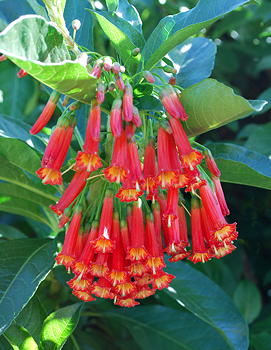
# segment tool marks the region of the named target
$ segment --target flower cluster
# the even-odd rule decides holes
[[[170,263],[187,258],[194,263],[207,261],[213,258],[220,258],[236,249],[232,242],[237,239],[236,223],[228,223],[225,218],[229,213],[220,182],[220,172],[209,150],[196,142],[191,143],[186,133],[185,126],[188,116],[181,102],[174,75],[166,85],[156,85],[153,75],[149,72],[142,72],[142,79],[156,88],[165,111],[161,110],[159,118],[154,118],[138,110],[133,85],[134,80],[125,73],[125,68],[107,56],[94,62],[91,74],[97,81],[96,95],[92,102],[88,119],[84,143],[72,165],[74,175],[58,202],[50,207],[59,217],[59,227],[67,226],[64,243],[61,251],[56,258],[57,263],[65,266],[74,276],[68,283],[77,297],[85,301],[95,300],[94,296],[112,299],[116,305],[130,307],[138,304],[139,300],[154,294],[156,290],[166,288],[174,277],[163,270],[165,266],[164,253],[168,254]],[[71,104],[59,119],[56,127],[53,131],[42,160],[42,167],[36,172],[44,184],[59,185],[63,182],[61,170],[69,148],[75,126],[75,114],[78,104]],[[54,112],[61,94],[53,92],[41,115],[30,131],[33,135],[39,131],[48,123]],[[107,131],[101,134],[101,126],[104,118],[108,126]],[[109,96],[110,112],[103,107],[107,96]],[[64,105],[68,104],[65,98]]]

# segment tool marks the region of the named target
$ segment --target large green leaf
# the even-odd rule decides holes
[[[40,16],[32,15],[27,15],[21,17],[9,25],[0,35],[0,52],[6,55],[16,64],[42,83],[62,93],[84,102],[89,103],[95,94],[96,79],[90,76],[86,68],[77,61],[71,61],[70,56],[65,44],[62,34],[50,23]]]
[[[133,25],[123,18],[118,16],[118,12],[108,13],[110,12],[101,11],[89,10],[95,17],[99,23],[104,32],[108,37],[114,46],[116,50],[120,56],[123,62],[129,71],[134,71],[139,62],[141,55],[138,55],[135,57],[131,55],[131,51],[138,46],[141,50],[144,45],[144,39],[141,33],[137,29],[137,27]]]
[[[59,309],[51,314],[45,319],[41,333],[41,341],[42,349],[47,350],[58,350],[62,348],[65,343],[76,327],[79,320],[83,304],[81,303],[75,303],[77,304],[70,305],[63,308]]]
[[[172,50],[168,53],[168,57],[174,62],[179,71],[177,75],[177,84],[184,88],[199,82],[204,79],[209,77],[211,73],[214,66],[215,57],[216,53],[216,46],[212,40],[201,37],[189,39],[182,44],[178,46]]]
[[[17,118],[24,119],[26,115],[30,113],[37,104],[38,91],[37,84],[31,76],[27,76],[23,79],[18,79],[16,74],[19,70],[18,67],[8,60],[4,62],[1,62],[0,69],[0,81],[3,82],[0,89],[1,91],[2,100],[0,104],[0,113],[6,114]]]
[[[260,100],[252,101],[248,101],[242,97],[235,94],[231,88],[213,79],[206,79],[201,82],[191,86],[183,91],[181,95],[181,100],[188,114],[189,118],[185,125],[189,136],[195,136],[213,129],[217,128],[230,122],[246,116],[253,112],[261,110],[266,103],[265,101]]]
[[[0,264],[1,268],[0,273],[0,308],[1,312],[0,317],[0,333],[4,332],[5,330],[17,316],[33,295],[40,283],[46,276],[52,267],[54,262],[54,258],[53,256],[56,249],[55,242],[47,239],[21,239],[17,240],[7,241],[0,244]]]
[[[235,183],[269,189],[271,189],[271,161],[268,157],[256,152],[251,151],[244,147],[232,144],[221,144],[212,144],[208,145],[214,156],[222,174],[221,180],[225,182]]]
[[[33,296],[24,309],[23,309],[15,320],[16,324],[26,329],[29,333],[35,340],[38,344],[40,339],[40,334],[42,327],[43,322],[46,317],[46,314],[43,308],[37,295],[36,295],[34,296]]]
[[[261,309],[261,296],[259,290],[256,285],[248,280],[242,280],[239,284],[234,293],[234,301],[236,305],[248,323],[249,325],[253,321],[259,316]]]
[[[205,276],[185,263],[181,263],[174,265],[172,264],[168,269],[169,272],[176,276],[167,290],[167,293],[183,307],[190,311],[197,317],[211,326],[223,339],[227,349],[242,350],[247,350],[248,346],[248,331],[246,323],[237,309],[229,297],[213,282]]]
[[[3,238],[11,240],[15,239],[26,238],[26,235],[20,231],[16,228],[5,224],[0,224],[0,238],[4,237]]]
[[[102,313],[100,317],[112,319],[116,323],[120,323],[122,327],[127,328],[134,340],[142,350],[155,349],[186,350],[225,350],[229,349],[218,334],[207,324],[203,322],[189,312],[176,310],[163,306],[155,305],[157,306],[139,306],[134,309],[128,310],[121,310]]]
[[[198,33],[202,29],[208,26],[221,16],[231,11],[237,7],[247,2],[249,0],[229,0],[225,1],[217,0],[200,0],[192,10],[186,12],[168,16],[162,19],[149,37],[144,48],[143,55],[145,63],[145,69],[150,69],[166,55],[171,50],[176,46],[181,43],[189,37]]]
[[[4,335],[11,345],[14,350],[38,350],[38,346],[34,339],[33,339],[27,331],[27,330],[22,327],[18,326],[19,325],[12,324],[6,331]]]
[[[0,156],[1,167],[0,168],[0,180],[3,180],[13,184],[15,184],[37,194],[51,200],[55,202],[56,198],[53,194],[55,190],[47,186],[37,183],[32,180],[18,167],[12,164],[4,157]]]

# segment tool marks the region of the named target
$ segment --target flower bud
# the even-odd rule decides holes
[[[132,50],[132,56],[136,57],[140,52],[141,51],[140,48],[136,48]]]
[[[164,72],[169,73],[171,73],[176,74],[177,72],[178,71],[174,68],[170,66],[164,66],[163,68]]]
[[[0,55],[0,62],[7,60],[7,56],[3,55]]]
[[[176,77],[172,76],[169,80],[168,84],[169,83],[171,85],[176,85]]]
[[[17,77],[20,78],[22,78],[26,76],[27,75],[29,74],[24,70],[22,69],[21,68],[17,74]]]
[[[155,81],[154,77],[153,76],[149,71],[145,71],[144,73],[143,71],[143,75],[146,80],[150,83],[154,83]]]
[[[123,91],[125,89],[125,85],[123,80],[121,74],[119,74],[116,80],[116,84],[119,89],[119,90]]]
[[[107,56],[108,57],[104,57],[103,62],[103,66],[105,71],[110,71],[112,68],[112,60],[111,58]]]
[[[115,74],[119,74],[120,72],[120,64],[118,62],[114,62],[112,68],[113,73]]]
[[[99,83],[98,83],[96,95],[97,102],[98,104],[102,104],[104,102],[105,94],[105,85],[101,82]]]
[[[80,20],[76,19],[72,21],[72,26],[75,31],[78,31],[80,29],[81,25],[81,24]]]

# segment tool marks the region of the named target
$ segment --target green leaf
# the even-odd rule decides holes
[[[258,99],[261,100],[265,100],[269,103],[265,105],[261,112],[261,114],[266,112],[271,109],[271,87],[265,90],[259,95]]]
[[[32,15],[27,15],[21,17],[9,25],[0,35],[0,52],[6,55],[16,64],[42,83],[58,91],[82,102],[89,103],[95,94],[96,84],[96,79],[90,76],[86,68],[77,61],[71,61],[70,56],[65,44],[63,36],[55,27],[40,16]],[[23,39],[18,33],[23,33]],[[34,43],[30,46],[29,47],[29,43]]]
[[[34,295],[18,316],[15,321],[17,325],[18,325],[26,329],[38,344],[40,340],[40,334],[42,327],[43,322],[46,317],[46,314],[38,298],[38,296]]]
[[[69,337],[73,332],[76,327],[79,320],[83,304],[81,303],[77,303],[60,309],[52,313],[45,319],[41,333],[41,345],[44,350],[56,350],[61,349]]]
[[[37,194],[51,200],[55,202],[56,198],[53,194],[55,190],[49,187],[35,182],[28,177],[26,175],[20,168],[15,166],[8,161],[4,157],[0,156],[1,167],[0,168],[0,179],[17,185]]]
[[[189,116],[188,120],[185,124],[189,137],[198,135],[244,117],[255,111],[261,110],[266,103],[265,101],[261,101],[255,106],[254,101],[248,101],[242,97],[235,94],[231,88],[213,79],[206,79],[201,82],[191,86],[183,91],[181,95],[181,100]]]
[[[141,57],[140,54],[135,57],[130,54],[132,50],[137,47],[142,48],[144,45],[144,39],[141,33],[134,26],[124,19],[118,16],[118,12],[112,13],[101,11],[89,10],[95,17],[100,25],[105,34],[106,34],[114,46],[116,50],[120,56],[123,62],[129,71],[135,71]]]
[[[270,348],[271,338],[271,334],[267,332],[262,332],[258,334],[252,334],[250,339],[251,341],[251,345],[253,350],[269,350]]]
[[[28,113],[32,111],[34,105],[36,105],[37,85],[31,76],[27,76],[23,79],[18,79],[17,75],[18,67],[8,60],[4,62],[1,62],[0,69],[0,81],[5,83],[1,84],[0,114],[1,113],[5,114],[22,119],[25,119],[26,112]],[[35,100],[29,111],[29,101]]]
[[[184,88],[188,87],[203,80],[204,79],[209,77],[213,69],[216,52],[216,46],[212,40],[201,37],[189,39],[169,52],[168,55],[171,60],[175,63],[175,67],[180,70],[177,76],[177,84]]]
[[[172,309],[164,306],[155,305],[157,306],[139,306],[132,310],[124,309],[102,313],[100,317],[105,318],[109,318],[113,320],[115,324],[119,323],[122,327],[127,328],[134,340],[142,350],[153,349],[188,350],[225,350],[229,349],[218,334],[208,325],[190,313]]]
[[[9,196],[14,198],[26,200],[37,204],[42,206],[47,207],[51,204],[52,204],[52,201],[31,191],[24,189],[23,189],[17,185],[13,184],[5,183],[0,182],[0,195],[2,196],[9,197]]]
[[[18,240],[7,241],[0,244],[0,307],[1,311],[0,318],[0,334],[5,331],[10,324],[17,316],[33,295],[41,282],[47,275],[54,263],[54,253],[56,249],[55,242],[47,239],[22,239]]]
[[[16,228],[8,225],[2,224],[0,224],[0,238],[5,238],[11,240],[15,239],[26,238],[26,235],[20,231]]]
[[[23,142],[19,140],[11,138],[0,138],[0,155],[6,159],[12,164],[16,166],[33,174],[35,174],[36,170],[40,167],[40,158],[35,150],[33,150],[30,146]]]
[[[128,22],[134,27],[141,33],[142,33],[142,22],[139,14],[136,8],[132,5],[126,0],[121,0],[118,5],[116,12],[117,16],[121,18],[122,18]]]
[[[255,320],[259,316],[261,309],[262,305],[261,300],[261,296],[259,291],[255,284],[247,280],[242,280],[239,284],[234,293],[233,297],[235,304],[238,308],[247,322],[249,324]]]
[[[106,0],[106,5],[109,12],[111,12],[115,11],[118,7],[119,1],[117,0]]]
[[[27,217],[40,222],[42,223],[50,226],[50,223],[43,212],[40,207],[26,199],[15,198],[10,196],[2,196],[4,197],[0,197],[0,211],[2,211]]]
[[[34,339],[29,334],[26,329],[17,325],[12,325],[5,331],[4,335],[11,345],[14,350],[38,350],[38,346]]]
[[[170,265],[168,272],[176,276],[167,290],[167,293],[183,307],[190,311],[197,317],[212,327],[221,337],[227,345],[227,349],[242,350],[247,350],[248,346],[248,331],[246,323],[229,297],[213,282],[205,276],[185,263],[181,263],[177,265]]]
[[[233,10],[237,7],[247,2],[247,0],[229,0],[226,2],[218,0],[200,0],[194,8],[187,12],[165,17],[161,20],[148,39],[144,48],[143,55],[145,63],[145,69],[149,70],[154,67],[156,63],[160,61],[166,54],[176,46],[191,36],[197,34],[202,29],[206,27],[223,15]]]
[[[67,1],[64,13],[65,22],[70,33],[73,33],[72,22],[75,18],[76,19],[80,20],[81,24],[81,28],[77,31],[76,36],[76,43],[80,46],[82,46],[90,50],[92,50],[94,46],[93,39],[93,23],[92,18],[89,14],[87,10],[89,6],[89,0],[70,0]]]
[[[208,144],[208,149],[209,147],[216,160],[217,164],[220,169],[222,174],[221,181],[258,187],[267,189],[271,189],[271,160],[267,157],[259,153],[247,149],[238,145],[218,143],[219,144]]]
[[[271,155],[271,146],[270,142],[271,126],[271,122],[264,124],[260,124],[254,125],[254,126],[247,140],[244,144],[245,147],[257,152],[261,153],[267,156]]]

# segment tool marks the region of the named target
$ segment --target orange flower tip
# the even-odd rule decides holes
[[[88,272],[89,268],[87,265],[82,262],[75,262],[72,267],[72,270],[74,274],[82,276]]]
[[[116,286],[117,284],[126,282],[127,278],[127,273],[126,271],[122,271],[112,270],[108,275],[107,277],[110,282],[111,282],[113,286]]]
[[[93,263],[94,264],[91,264],[90,268],[89,272],[90,270],[91,275],[98,277],[107,277],[108,272],[109,270],[107,266],[103,265],[101,265]]]
[[[204,263],[208,261],[211,257],[209,253],[207,252],[195,252],[195,253],[193,252],[190,257],[187,258],[194,263],[194,264],[199,262]]]
[[[229,244],[225,244],[225,246],[217,247],[214,246],[213,249],[214,252],[212,256],[215,258],[219,259],[233,252],[236,248],[237,247],[232,244],[231,243]]]
[[[69,288],[71,288],[75,290],[82,291],[88,290],[91,287],[92,281],[87,279],[81,279],[76,276],[77,277],[75,277],[66,283],[71,287]]]
[[[102,167],[102,163],[100,158],[98,154],[95,153],[91,154],[84,152],[78,152],[78,154],[76,158],[76,163],[75,168],[78,170],[86,170],[90,172],[92,172]]]
[[[181,155],[181,162],[184,168],[186,168],[192,171],[194,170],[194,168],[202,162],[203,156],[199,151],[193,150],[188,154],[184,155]]]
[[[102,235],[93,242],[93,247],[96,253],[110,253],[112,252],[114,248],[114,244],[112,240],[108,238],[107,238]]]
[[[112,166],[109,167],[103,170],[103,172],[108,181],[113,182],[119,183],[124,181],[127,176],[127,170],[121,167],[112,165]]]
[[[162,273],[162,274],[155,276],[153,276],[153,281],[152,283],[153,287],[160,290],[168,287],[171,282],[175,277],[175,276],[166,273]]]
[[[164,259],[161,257],[149,257],[148,259],[147,257],[146,265],[147,269],[152,272],[152,274],[156,275],[158,271],[165,267]]]
[[[130,248],[129,251],[127,259],[131,260],[132,261],[140,261],[145,260],[148,254],[144,247],[137,247],[133,248]]]
[[[169,171],[165,172],[161,172],[159,176],[157,178],[157,182],[159,186],[163,189],[165,189],[173,186],[177,183],[178,179],[177,173],[176,173],[173,171]]]
[[[128,269],[129,270],[129,274],[132,276],[142,276],[146,271],[146,266],[142,263],[134,263],[130,265]]]
[[[133,307],[140,304],[139,302],[135,301],[135,299],[133,298],[117,298],[114,303],[116,305],[123,307]]]
[[[180,252],[172,255],[169,259],[170,262],[176,262],[182,260],[186,258],[190,255],[190,252],[188,251],[183,250],[185,251],[181,252]]]
[[[42,179],[42,183],[44,184],[57,185],[61,185],[62,183],[62,176],[60,171],[48,168],[40,168],[40,169],[36,171],[36,173],[38,176],[38,177]]]
[[[168,245],[164,250],[167,254],[172,255],[178,254],[179,253],[183,253],[185,246],[186,248],[189,244],[189,242],[182,241],[177,243],[175,242],[173,242],[169,244]]]
[[[128,282],[124,282],[124,283],[117,284],[114,288],[114,291],[122,297],[128,296],[129,295],[134,292],[136,288],[132,283]]]
[[[143,288],[141,287],[146,287],[152,283],[153,281],[153,277],[151,275],[147,274],[143,275],[145,276],[138,278],[137,276],[136,280],[136,284],[139,289]]]
[[[116,193],[116,197],[120,199],[120,201],[124,202],[128,202],[137,201],[139,197],[143,195],[143,191],[140,191],[136,189],[126,189],[120,188],[117,194]]]
[[[97,299],[95,298],[90,294],[88,292],[84,291],[73,290],[72,293],[74,295],[79,299],[84,301],[87,302],[94,301]]]
[[[112,299],[114,298],[114,294],[111,292],[111,288],[109,287],[99,286],[97,282],[93,287],[92,291],[92,295],[93,294],[98,297],[108,299]]]
[[[214,243],[215,242],[220,242],[226,239],[230,239],[232,240],[236,239],[238,235],[236,231],[236,223],[232,223],[234,224],[226,224],[219,229],[215,231],[212,234]]]
[[[198,179],[196,179],[196,182],[194,182],[190,183],[185,190],[185,192],[189,192],[196,193],[194,192],[202,186],[207,184],[206,180]]]
[[[74,257],[67,255],[65,255],[61,253],[59,253],[56,257],[55,259],[57,263],[58,264],[60,265],[64,265],[66,268],[70,268],[73,264],[75,259],[74,258]]]
[[[49,206],[51,210],[52,210],[59,216],[63,214],[63,210],[62,212],[57,206],[57,204],[55,205],[51,205]]]
[[[143,288],[141,289],[134,294],[133,297],[136,299],[144,299],[148,297],[150,297],[150,296],[155,294],[155,290],[153,289],[147,288]]]

